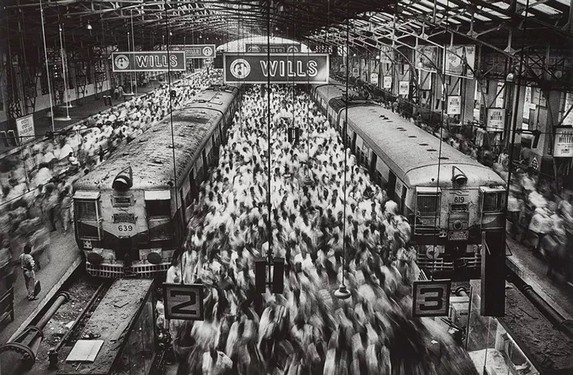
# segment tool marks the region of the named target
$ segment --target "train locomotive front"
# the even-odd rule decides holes
[[[126,277],[153,277],[166,271],[176,250],[180,248],[186,237],[187,225],[194,203],[198,196],[200,183],[207,177],[209,167],[217,163],[220,144],[225,142],[227,129],[231,122],[236,108],[237,88],[212,88],[200,92],[192,103],[185,108],[173,113],[172,122],[169,117],[153,126],[74,184],[74,216],[76,240],[86,259],[86,269],[92,276],[113,278]]]

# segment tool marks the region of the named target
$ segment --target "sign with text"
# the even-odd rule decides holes
[[[454,45],[445,48],[445,74],[448,75],[461,76],[467,78],[474,78],[476,51],[475,45]]]
[[[569,127],[560,127],[555,129],[554,148],[553,153],[554,157],[573,157],[573,128]]]
[[[413,315],[417,317],[438,316],[444,316],[448,315],[449,307],[451,284],[451,280],[428,280],[426,281],[415,281],[413,284]]]
[[[265,44],[245,44],[245,49],[247,53],[262,53],[262,52],[266,53],[270,50],[271,53],[296,53],[301,52],[300,44],[273,44],[269,45]]]
[[[214,58],[215,56],[216,48],[215,44],[195,44],[191,45],[170,45],[169,47],[170,51],[184,51],[186,59]]]
[[[376,85],[378,85],[378,73],[373,72],[373,73],[370,74],[370,83]]]
[[[25,116],[16,119],[16,123],[18,135],[20,137],[35,137],[35,132],[33,114]],[[23,138],[22,141],[26,141]]]
[[[191,320],[204,320],[203,297],[203,284],[177,284],[163,283],[164,297],[165,317],[168,319]]]
[[[461,114],[461,96],[457,95],[451,95],[447,97],[447,114],[450,115],[457,115]]]
[[[399,95],[402,95],[407,96],[409,93],[409,81],[399,81]]]
[[[172,71],[186,71],[185,56],[185,52],[181,51],[157,51],[139,52],[116,52],[112,53],[112,68],[113,72],[129,72]]]
[[[329,77],[329,60],[327,54],[288,54],[271,54],[269,61],[267,54],[247,54],[243,55],[229,54],[224,54],[224,83],[242,83],[263,84],[267,83],[269,76],[271,83],[327,84]]]
[[[488,131],[500,131],[500,132],[504,131],[505,119],[505,108],[487,108],[486,127]]]
[[[383,88],[386,89],[391,89],[392,87],[392,77],[390,76],[384,76],[383,83]]]

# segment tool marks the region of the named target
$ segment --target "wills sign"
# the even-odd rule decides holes
[[[327,54],[271,54],[269,60],[267,54],[248,54],[242,55],[224,54],[224,79],[225,83],[245,83],[262,84],[267,83],[270,77],[270,83],[327,84],[329,76],[329,62]]]
[[[116,52],[112,53],[112,64],[113,72],[138,72],[161,71],[186,71],[185,56],[185,52],[181,51],[151,51],[149,52]]]

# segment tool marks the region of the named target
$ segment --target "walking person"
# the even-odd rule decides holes
[[[65,186],[60,195],[60,220],[62,224],[64,232],[67,232],[69,225],[71,221],[71,215],[72,199],[69,186]]]
[[[20,255],[20,263],[23,273],[27,290],[27,297],[29,301],[36,300],[35,289],[36,280],[35,275],[35,262],[31,254],[32,248],[28,242],[24,247],[24,253]]]

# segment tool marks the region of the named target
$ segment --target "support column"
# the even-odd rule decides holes
[[[461,100],[462,106],[460,120],[462,124],[473,121],[474,100],[475,91],[477,83],[475,79],[463,79],[461,83],[463,85],[460,92],[461,94]]]

